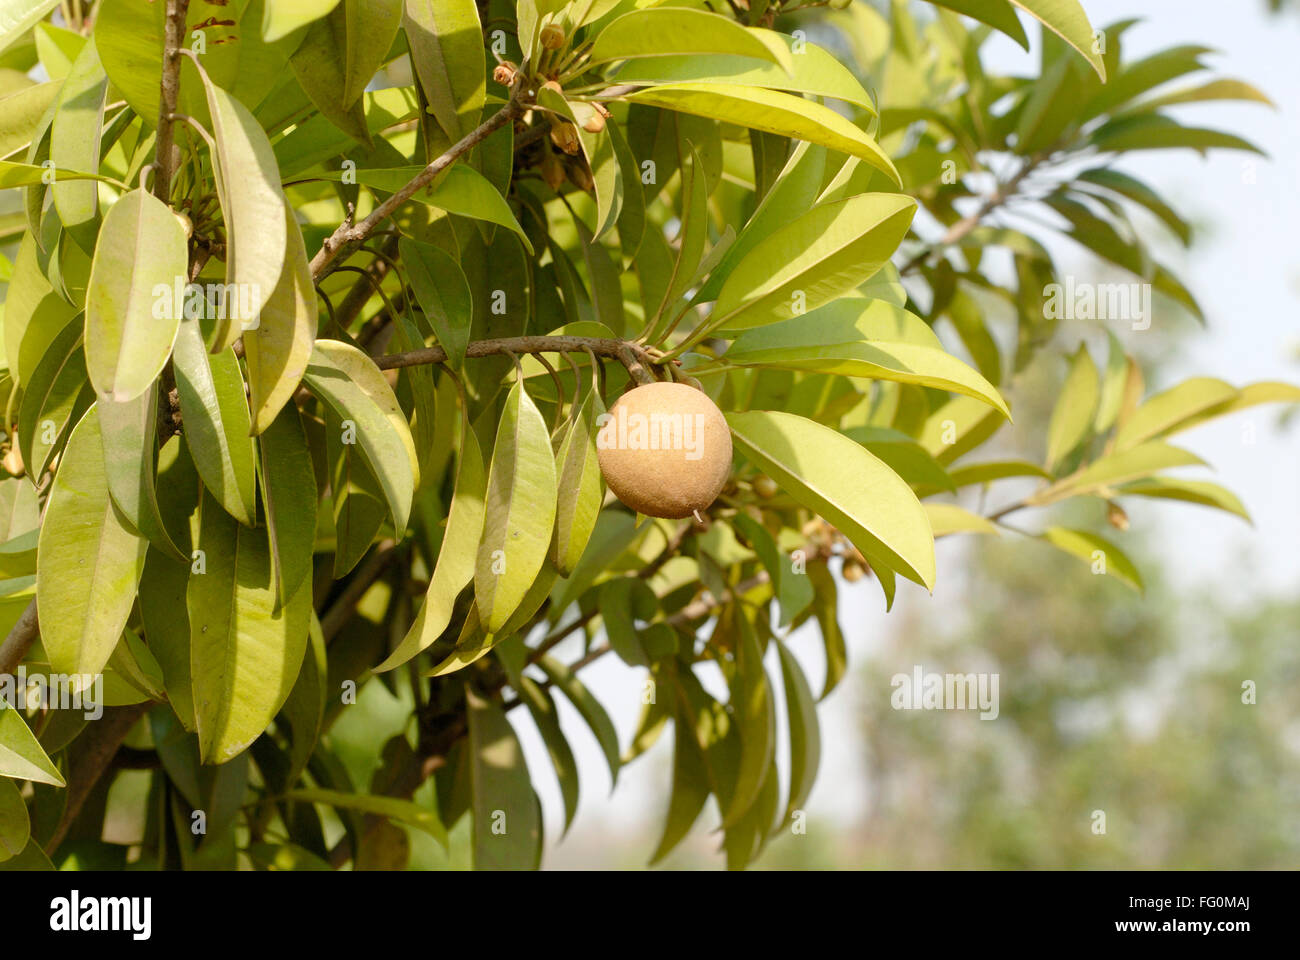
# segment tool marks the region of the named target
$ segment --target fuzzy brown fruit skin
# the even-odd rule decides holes
[[[608,487],[622,503],[644,515],[670,519],[682,519],[710,506],[727,483],[733,459],[730,431],[723,414],[707,395],[685,384],[662,382],[640,386],[624,394],[612,407],[597,436],[598,464]]]

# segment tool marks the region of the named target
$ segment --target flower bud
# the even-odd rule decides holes
[[[580,151],[581,146],[577,131],[573,124],[559,119],[551,128],[550,137],[555,146],[570,155],[575,155]]]
[[[565,45],[566,39],[565,33],[562,28],[554,24],[549,24],[541,28],[540,35],[540,41],[543,48],[552,51],[560,49]]]
[[[493,73],[493,80],[507,87],[513,83],[517,73],[517,67],[509,61],[503,61],[495,67]]]

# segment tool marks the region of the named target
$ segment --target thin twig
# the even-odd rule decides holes
[[[311,262],[312,277],[318,281],[332,271],[334,264],[352,253],[370,236],[379,225],[419,190],[427,185],[444,170],[506,123],[510,123],[523,114],[524,105],[517,95],[512,95],[511,99],[498,111],[425,167],[419,174],[377,206],[365,219],[355,224],[343,223],[323,243]]]

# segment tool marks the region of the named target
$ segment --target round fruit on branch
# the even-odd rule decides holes
[[[600,469],[610,490],[627,506],[646,516],[674,519],[687,517],[710,506],[727,483],[732,461],[732,444],[728,425],[721,411],[704,392],[682,383],[660,382],[641,385],[625,393],[600,420],[597,447]]]

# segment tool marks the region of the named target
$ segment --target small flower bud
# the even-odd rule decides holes
[[[581,144],[575,127],[567,121],[557,121],[551,128],[550,137],[555,146],[570,155],[575,155],[581,150]]]
[[[540,35],[540,42],[544,49],[553,51],[561,48],[565,45],[566,39],[565,33],[563,29],[557,25],[553,24],[549,24],[541,28]]]
[[[594,192],[594,181],[590,172],[584,163],[576,161],[567,164],[567,172],[569,180],[577,187],[585,192]]]

